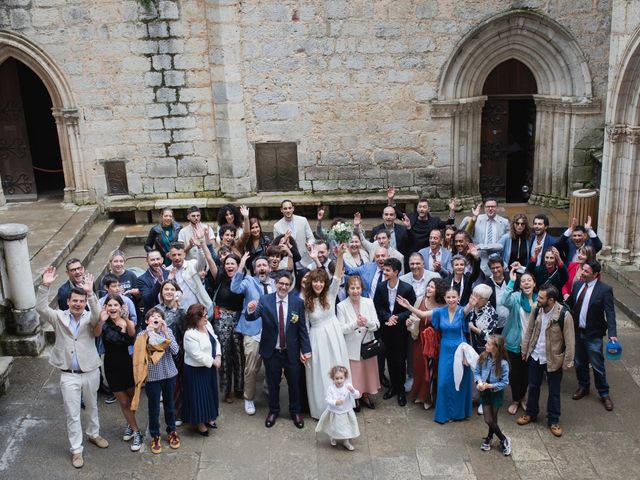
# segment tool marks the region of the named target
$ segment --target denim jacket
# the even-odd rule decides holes
[[[509,365],[507,361],[503,359],[501,362],[501,375],[499,378],[495,373],[495,367],[494,362],[491,356],[488,356],[485,362],[483,363],[478,362],[474,370],[474,381],[479,382],[490,383],[493,387],[492,391],[499,391],[504,389],[509,383]]]

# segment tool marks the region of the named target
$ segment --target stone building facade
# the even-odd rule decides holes
[[[638,0],[465,0],[250,0],[155,0],[148,10],[134,0],[5,0],[0,6],[0,65],[11,57],[35,72],[50,94],[59,145],[66,200],[77,203],[98,202],[106,208],[135,209],[139,202],[218,197],[241,198],[265,189],[263,179],[273,176],[267,190],[278,190],[278,180],[287,177],[286,189],[314,193],[383,191],[388,185],[429,196],[437,208],[453,194],[469,203],[478,199],[486,186],[506,175],[504,170],[482,172],[515,144],[504,122],[515,102],[530,102],[519,128],[531,138],[524,185],[530,203],[565,206],[571,190],[593,183],[593,159],[580,147],[602,136],[606,117],[613,133],[637,125],[638,121],[612,111],[612,78],[618,78],[622,44],[633,44],[634,24],[623,20],[638,12]],[[609,132],[603,168],[603,188],[615,190],[614,196],[638,192],[632,184],[622,189],[609,162],[622,151]],[[529,79],[530,89],[520,92],[500,69],[508,62]],[[603,207],[612,212],[618,199],[603,191]],[[619,79],[632,97],[639,88]],[[619,232],[615,223],[605,231]],[[636,233],[628,230],[626,241]]]

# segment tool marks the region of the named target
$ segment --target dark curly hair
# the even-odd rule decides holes
[[[221,226],[228,223],[225,217],[226,217],[227,210],[232,213],[234,218],[233,225],[238,228],[242,227],[243,223],[243,219],[241,214],[238,208],[234,205],[229,203],[224,205],[219,209],[217,217],[217,222],[219,226]]]

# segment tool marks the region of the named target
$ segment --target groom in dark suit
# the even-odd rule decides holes
[[[374,303],[381,326],[382,339],[384,343],[391,384],[391,388],[382,396],[387,400],[397,394],[399,406],[406,406],[406,399],[404,385],[406,378],[406,369],[408,334],[406,322],[410,315],[410,311],[398,304],[395,299],[400,296],[407,300],[411,305],[415,304],[416,298],[413,286],[398,279],[402,266],[399,260],[394,258],[390,258],[384,261],[383,273],[386,280],[377,286],[374,297]]]
[[[581,280],[574,284],[571,295],[567,302],[572,311],[575,327],[576,340],[575,345],[575,366],[579,386],[572,398],[577,401],[589,393],[590,383],[589,364],[593,372],[594,382],[602,403],[607,411],[613,410],[613,402],[609,394],[609,387],[606,376],[603,352],[603,336],[607,335],[610,341],[618,341],[617,335],[614,299],[612,288],[599,280],[601,265],[597,260],[588,260],[582,268]]]
[[[311,357],[311,348],[305,320],[303,301],[297,296],[289,292],[292,284],[292,275],[288,272],[280,272],[276,279],[276,292],[263,296],[257,301],[249,302],[245,318],[250,321],[262,318],[262,330],[259,351],[264,363],[269,394],[269,413],[264,424],[268,429],[275,424],[280,411],[279,398],[280,383],[283,370],[287,381],[289,392],[289,408],[292,420],[297,428],[304,428],[304,421],[301,415],[299,384],[301,362],[306,363]]]

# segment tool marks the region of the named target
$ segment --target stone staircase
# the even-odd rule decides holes
[[[603,281],[608,284],[613,288],[616,307],[626,314],[632,320],[640,326],[640,272],[636,266],[623,266],[612,264],[605,264],[603,277]]]

